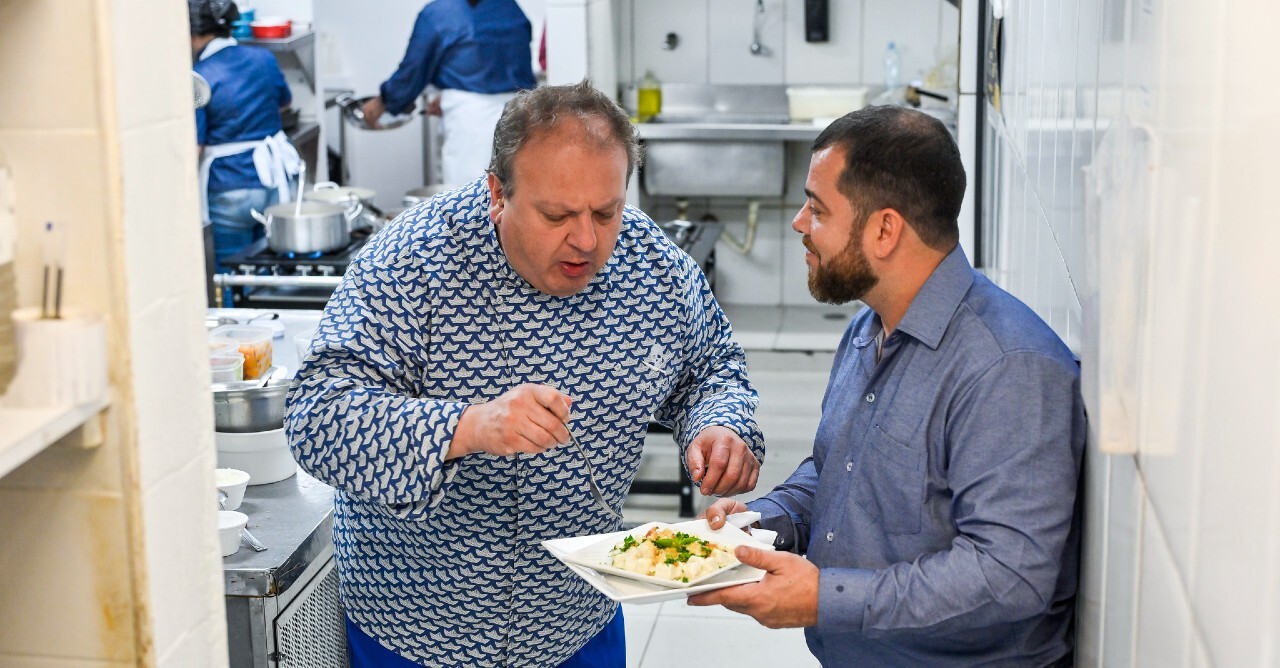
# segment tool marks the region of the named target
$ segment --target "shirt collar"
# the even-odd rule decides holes
[[[217,37],[209,42],[200,53],[199,60],[204,60],[210,57],[216,53],[224,49],[238,44],[237,39],[230,37]]]
[[[937,348],[955,313],[974,281],[974,272],[962,248],[958,243],[935,269],[913,299],[897,328],[933,349]]]

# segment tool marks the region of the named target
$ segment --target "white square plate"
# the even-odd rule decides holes
[[[541,541],[544,548],[590,584],[614,601],[641,604],[681,599],[695,593],[759,581],[766,571],[741,564],[721,570],[690,583],[676,582],[612,568],[608,566],[610,550],[627,535],[641,536],[655,526],[665,527],[719,543],[731,549],[740,544],[772,550],[772,545],[758,541],[741,530],[727,524],[718,531],[712,531],[703,519],[675,524],[651,523],[626,531]]]

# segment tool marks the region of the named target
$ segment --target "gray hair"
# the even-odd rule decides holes
[[[625,150],[628,159],[627,182],[642,160],[642,153],[637,132],[626,112],[613,100],[590,84],[588,78],[574,85],[544,86],[521,92],[506,104],[495,129],[492,156],[488,171],[495,175],[508,196],[515,190],[513,167],[515,155],[531,137],[537,133],[550,130],[567,118],[576,118],[584,122],[588,130],[587,136],[604,147],[615,145]],[[604,122],[604,134],[587,122],[594,119]]]

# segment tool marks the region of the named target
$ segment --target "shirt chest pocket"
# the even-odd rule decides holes
[[[877,426],[873,426],[859,458],[854,464],[853,501],[886,535],[914,534],[920,531],[926,481],[925,453],[923,449],[914,449],[892,437]]]

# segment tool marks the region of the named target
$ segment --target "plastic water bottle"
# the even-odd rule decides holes
[[[884,55],[884,72],[885,90],[886,94],[891,93],[899,87],[900,83],[900,55],[896,47],[894,42],[890,41]]]

